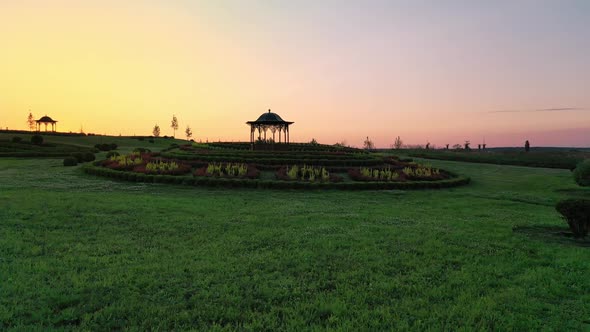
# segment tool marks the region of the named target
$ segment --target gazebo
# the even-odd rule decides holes
[[[59,121],[54,120],[50,117],[46,115],[44,116],[37,120],[35,120],[37,127],[37,131],[40,131],[41,124],[44,124],[45,126],[45,130],[47,133],[47,125],[51,123],[52,129],[51,131],[54,132],[56,131],[56,123]]]
[[[267,113],[263,113],[256,121],[248,121],[247,123],[250,127],[250,143],[253,144],[256,142],[255,131],[258,130],[258,141],[268,142],[267,137],[267,131],[270,130],[272,134],[272,143],[276,142],[275,139],[276,132],[278,131],[278,143],[289,143],[289,126],[295,122],[284,121],[278,114],[274,113],[269,109]]]

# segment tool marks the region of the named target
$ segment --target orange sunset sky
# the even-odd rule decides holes
[[[590,1],[372,1],[318,0],[285,1],[91,0],[0,0],[0,128],[25,129],[29,109],[38,118],[46,114],[59,121],[58,130],[118,135],[150,135],[155,123],[162,127],[162,135],[172,135],[170,123],[173,113],[179,118],[181,138],[187,125],[191,126],[196,139],[247,141],[250,133],[245,121],[254,120],[269,108],[294,124],[291,128],[291,141],[308,141],[313,138],[327,144],[342,142],[359,147],[367,135],[380,147],[389,147],[398,135],[408,144],[456,144],[469,140],[476,145],[485,139],[488,146],[520,146],[528,138],[534,146],[590,146]]]

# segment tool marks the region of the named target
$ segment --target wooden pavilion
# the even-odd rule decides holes
[[[45,130],[47,133],[48,129],[47,128],[48,124],[51,124],[51,130],[52,132],[56,132],[57,125],[56,125],[58,121],[54,120],[50,117],[46,115],[37,120],[35,120],[37,127],[37,131],[40,131],[41,125],[42,124],[46,125],[45,126]]]
[[[269,109],[267,113],[263,113],[256,121],[248,121],[247,123],[250,127],[250,142],[253,147],[256,142],[275,143],[276,134],[278,131],[278,143],[284,143],[288,144],[290,142],[289,135],[289,126],[295,122],[284,121],[278,114],[274,113]],[[272,139],[267,139],[267,133],[269,129],[272,134]],[[254,132],[258,131],[258,135],[257,140]]]

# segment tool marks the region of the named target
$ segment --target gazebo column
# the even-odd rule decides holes
[[[275,126],[271,126],[270,129],[273,135],[273,139],[272,137],[273,143],[275,143],[275,134],[277,130],[277,127]]]

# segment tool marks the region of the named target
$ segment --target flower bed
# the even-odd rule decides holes
[[[124,171],[132,171],[137,173],[148,174],[173,175],[180,175],[189,173],[191,169],[190,165],[172,160],[159,159],[153,158],[153,155],[148,153],[142,154],[138,152],[134,152],[127,155],[113,155],[108,159],[101,162],[102,166],[109,169]]]
[[[276,173],[276,178],[280,180],[289,181],[296,181],[319,182],[341,182],[343,179],[339,176],[334,174],[330,174],[325,167],[317,167],[304,165],[302,166],[295,165],[290,167],[286,166],[281,167]]]
[[[412,163],[409,163],[401,169],[396,169],[389,166],[385,168],[370,168],[364,167],[349,169],[348,173],[351,178],[356,181],[365,181],[363,182],[375,181],[388,182],[393,181],[402,182],[411,180],[428,181],[434,181],[446,179],[450,178],[449,174],[436,168],[432,168],[431,166],[425,166]]]
[[[243,178],[254,179],[259,178],[260,172],[257,168],[252,165],[236,163],[209,163],[207,166],[198,168],[194,173],[194,176],[203,176],[221,178]]]
[[[155,174],[145,174],[128,171],[115,170],[100,166],[100,162],[86,165],[82,168],[86,173],[124,181],[152,183],[166,183],[182,185],[216,187],[235,187],[269,189],[310,189],[367,190],[388,190],[397,189],[402,190],[425,189],[436,189],[454,187],[470,183],[470,178],[459,176],[437,181],[375,182],[342,182],[338,183],[324,182],[294,181],[279,181],[252,179],[226,178],[219,178],[203,176],[190,177]]]

